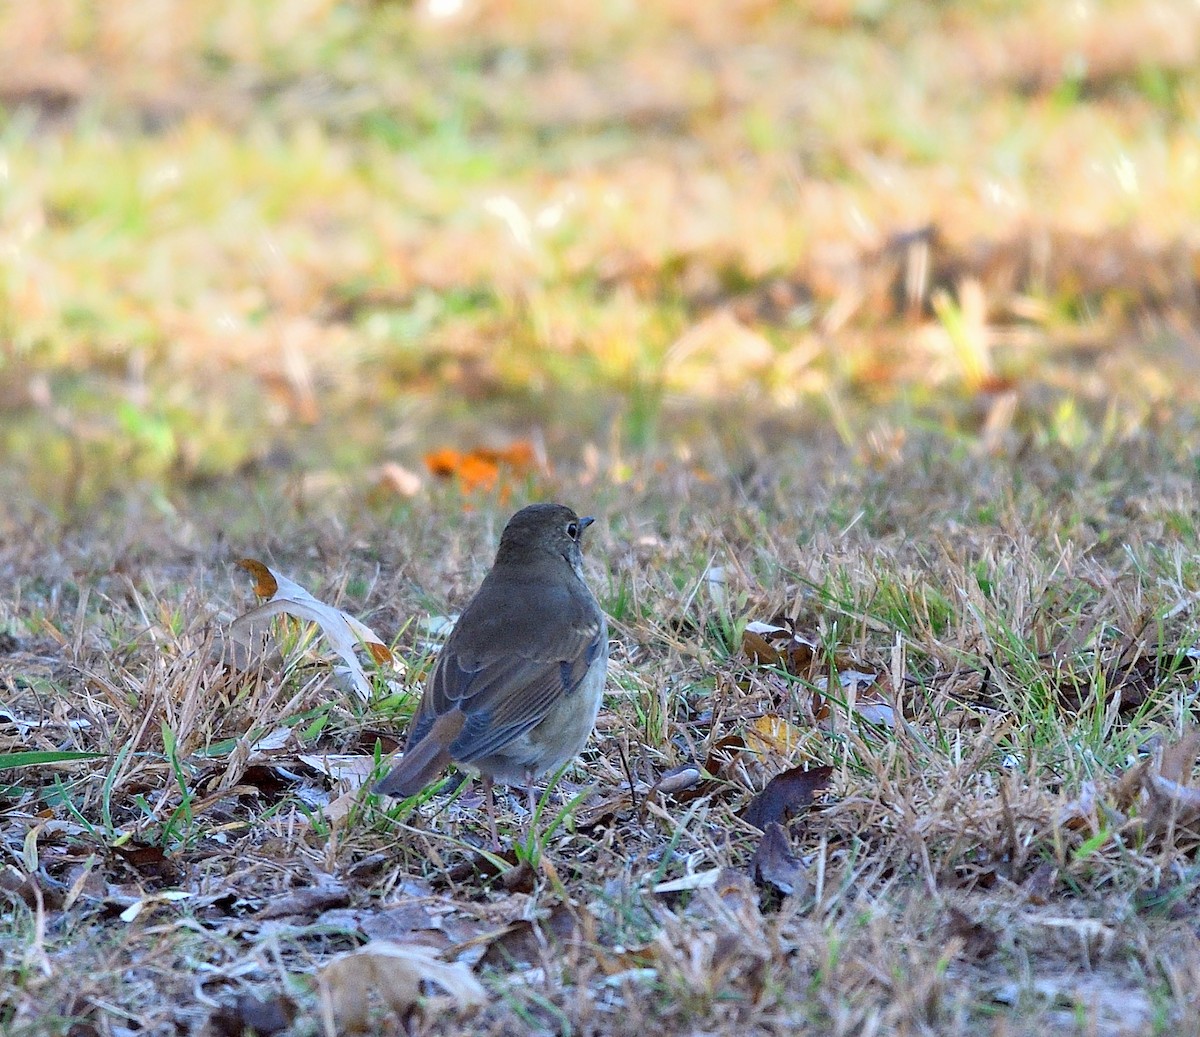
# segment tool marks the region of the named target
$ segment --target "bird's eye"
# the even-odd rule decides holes
[[[580,531],[578,523],[573,520],[566,525],[566,532],[569,538],[573,540],[577,540],[579,536]]]

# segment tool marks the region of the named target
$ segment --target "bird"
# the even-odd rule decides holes
[[[581,538],[594,520],[556,503],[537,503],[518,510],[504,528],[493,566],[459,618],[431,670],[410,726],[402,760],[374,787],[374,792],[396,798],[413,797],[438,778],[451,763],[480,775],[484,780],[492,845],[498,846],[492,786],[495,780],[511,785],[525,783],[533,817],[533,782],[538,776],[558,769],[582,751],[595,725],[607,677],[608,633],[606,617],[586,583],[582,567]]]

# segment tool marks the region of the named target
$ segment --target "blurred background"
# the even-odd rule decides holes
[[[5,510],[33,507],[67,515],[143,492],[164,502],[247,480],[277,479],[299,498],[348,484],[369,500],[405,499],[438,478],[480,488],[552,466],[619,482],[649,457],[661,466],[754,456],[805,437],[829,437],[868,459],[896,450],[913,428],[929,427],[1017,458],[1029,445],[1077,445],[1154,432],[1193,435],[1200,238],[1200,6],[1190,0],[1028,0],[1024,2],[583,0],[121,0],[43,0],[0,4],[0,446]]]

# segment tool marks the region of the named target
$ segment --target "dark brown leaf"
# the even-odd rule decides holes
[[[39,885],[36,878],[25,874],[10,865],[0,870],[0,895],[7,895],[24,902],[27,907],[35,910],[41,907],[56,909],[60,907],[63,901],[62,893],[52,887],[48,888]]]
[[[209,1018],[209,1032],[218,1037],[245,1037],[251,1035],[266,1037],[282,1032],[290,1027],[296,1015],[296,1005],[292,1000],[280,994],[263,1000],[249,994],[241,994],[233,1004],[220,1007]]]
[[[519,863],[513,850],[509,848],[503,851],[486,855],[481,854],[464,859],[450,868],[445,874],[446,880],[452,885],[469,882],[473,879],[489,881],[501,874],[495,860],[503,860],[513,867],[505,871],[519,871]]]
[[[558,904],[547,917],[534,922],[524,919],[515,921],[492,940],[480,961],[481,965],[511,970],[514,963],[535,964],[549,958],[560,957],[564,947],[579,940],[574,913]]]
[[[816,794],[828,786],[832,775],[832,768],[828,766],[806,769],[796,765],[771,779],[763,790],[750,801],[742,815],[745,821],[765,831],[767,825],[771,823],[786,824],[789,820],[811,804]]]
[[[742,650],[754,662],[759,665],[775,665],[783,658],[781,652],[771,645],[769,641],[761,635],[751,630],[746,630],[743,634]]]
[[[747,748],[746,743],[742,736],[738,734],[730,734],[719,739],[711,745],[704,767],[705,771],[714,776],[720,776],[733,760]]]
[[[318,886],[301,889],[272,899],[254,916],[258,921],[286,917],[299,916],[312,919],[328,910],[347,906],[350,901],[349,889],[339,883],[331,881]]]
[[[768,822],[750,865],[750,875],[759,886],[772,886],[787,896],[804,890],[808,883],[806,871],[801,861],[791,854],[788,836],[783,826],[775,822]]]
[[[1030,903],[1038,906],[1047,904],[1057,885],[1058,877],[1058,869],[1052,862],[1043,862],[1025,879],[1022,886]]]
[[[129,843],[124,845],[111,847],[110,851],[114,856],[137,872],[141,876],[158,879],[171,883],[179,881],[179,870],[175,862],[168,858],[162,848],[158,846]]]
[[[980,922],[975,921],[956,907],[950,907],[946,926],[946,934],[949,939],[959,939],[962,943],[961,957],[978,962],[984,961],[995,953],[999,944],[998,934],[994,929]]]

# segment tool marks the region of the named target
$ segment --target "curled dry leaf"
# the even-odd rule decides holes
[[[649,795],[659,794],[665,796],[673,796],[693,788],[700,783],[702,776],[701,768],[692,762],[672,768],[663,773],[649,791]]]
[[[728,775],[739,755],[747,750],[746,740],[740,734],[730,734],[724,736],[712,743],[704,763],[704,771],[708,774],[719,777],[724,777]]]
[[[819,668],[816,643],[801,637],[790,630],[776,624],[752,621],[746,624],[743,634],[743,652],[758,665],[770,666],[781,665],[790,673],[810,679],[815,677]]]
[[[316,884],[273,897],[256,913],[255,918],[259,921],[282,918],[314,919],[323,912],[336,908],[344,907],[350,903],[350,892],[346,886],[334,879],[326,878]]]
[[[375,476],[375,486],[378,492],[388,495],[409,498],[416,496],[420,491],[422,487],[421,477],[416,473],[394,462],[386,462],[380,467]]]
[[[1200,751],[1200,730],[1192,730],[1180,739],[1167,745],[1163,748],[1157,772],[1161,778],[1173,783],[1186,784],[1191,777]]]
[[[742,816],[750,824],[765,831],[767,825],[771,823],[785,824],[793,817],[812,803],[816,793],[828,787],[833,769],[828,766],[807,769],[797,766],[789,769],[771,779],[763,790],[750,801]]]
[[[810,883],[803,863],[790,852],[790,845],[786,831],[781,824],[771,821],[766,824],[763,834],[750,865],[750,875],[759,886],[771,886],[786,895],[805,892]]]
[[[1195,730],[1163,746],[1154,758],[1146,759],[1120,776],[1116,781],[1102,787],[1093,782],[1084,782],[1075,798],[1064,801],[1057,811],[1056,822],[1063,829],[1094,835],[1106,829],[1129,823],[1146,837],[1181,839],[1193,848],[1200,840],[1200,788],[1192,783],[1193,770],[1200,751],[1200,730]]]
[[[561,957],[567,947],[582,940],[574,913],[563,905],[552,908],[546,917],[538,920],[518,919],[492,937],[480,960],[482,966],[511,969],[515,963],[534,964],[550,958]]]
[[[1097,788],[1094,782],[1086,781],[1081,786],[1078,797],[1063,804],[1059,807],[1056,817],[1057,824],[1066,828],[1094,833],[1100,830],[1097,794]]]
[[[715,885],[724,869],[717,867],[713,867],[700,872],[690,872],[677,878],[658,883],[651,889],[654,893],[661,894],[692,891],[711,887]]]
[[[1143,772],[1143,787],[1149,800],[1150,812],[1149,819],[1156,828],[1172,827],[1194,829],[1200,824],[1200,787],[1189,784],[1200,749],[1200,730],[1192,730],[1180,739],[1164,747],[1157,763],[1147,766]]]
[[[268,598],[265,603],[237,618],[230,627],[230,636],[241,643],[252,643],[254,625],[277,614],[287,614],[316,623],[345,664],[356,693],[365,701],[371,697],[371,686],[357,657],[356,649],[361,642],[379,665],[393,661],[392,653],[373,630],[345,612],[319,600],[298,584],[256,560],[243,558],[237,564],[255,577],[257,595]]]
[[[462,1010],[486,1004],[488,994],[466,964],[443,962],[432,948],[384,941],[373,941],[359,949],[333,958],[317,973],[325,1032],[330,1037],[343,1033],[362,1033],[370,1030],[370,1007],[373,994],[391,1012],[403,1017],[419,1003],[421,983],[427,980],[446,991],[451,1009]]]
[[[888,699],[885,675],[847,668],[838,670],[838,702],[843,705],[848,715],[878,726],[894,728],[896,724],[895,709]],[[829,677],[822,676],[814,680],[814,715],[818,721],[830,721],[832,717],[830,704]]]
[[[814,685],[812,713],[816,721],[830,721],[832,717],[831,700],[843,704],[848,714],[878,726],[894,727],[896,723],[895,708],[892,703],[886,674],[859,670],[853,659],[839,654],[831,659],[818,649],[816,641],[804,638],[788,627],[775,623],[752,621],[744,629],[742,646],[744,654],[759,666],[778,666]],[[837,686],[831,690],[828,670],[831,664],[837,672]]]
[[[374,773],[376,761],[374,756],[361,754],[303,753],[297,755],[296,759],[313,769],[324,774],[333,781],[344,783],[354,790],[364,784]]]

